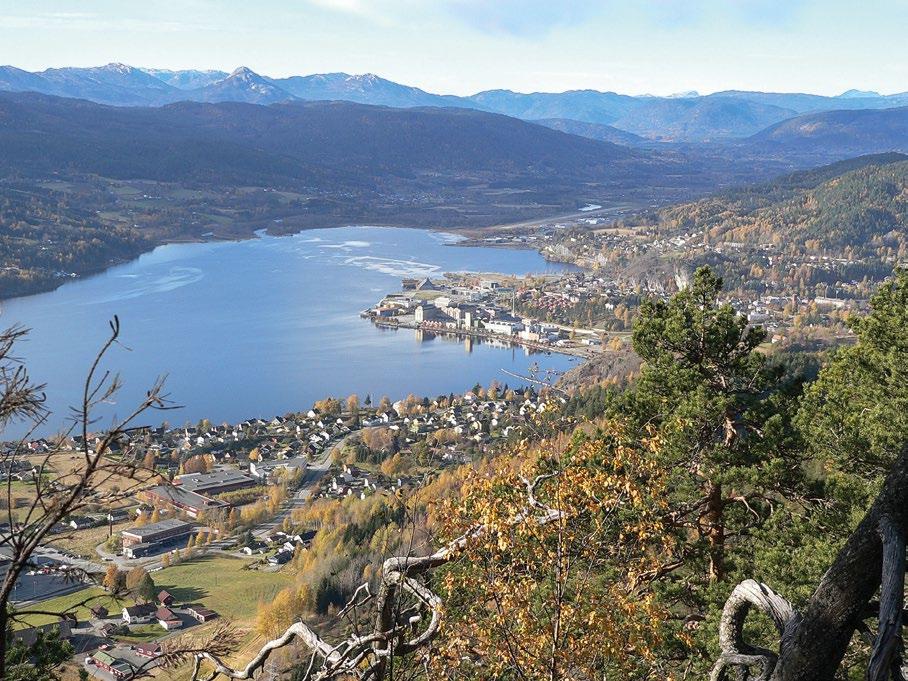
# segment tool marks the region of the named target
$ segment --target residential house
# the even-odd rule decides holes
[[[148,603],[123,608],[122,617],[123,621],[128,624],[138,624],[151,622],[157,610],[156,605]]]
[[[134,647],[136,654],[142,657],[153,658],[160,654],[161,650],[161,644],[154,642],[145,642]]]
[[[105,651],[99,650],[85,660],[86,665],[93,665],[111,674],[117,679],[129,677],[133,675],[135,671],[132,665],[126,660],[115,657]]]
[[[284,565],[292,559],[294,551],[283,548],[268,559],[269,564],[274,565]]]
[[[169,608],[165,607],[159,607],[156,611],[155,616],[159,625],[167,631],[171,631],[182,627],[182,621],[180,617]]]
[[[201,605],[197,604],[187,605],[186,608],[188,614],[198,621],[203,623],[212,620],[218,616],[216,612]]]
[[[107,638],[111,638],[120,630],[120,626],[112,622],[108,622],[101,626],[100,631],[103,636]]]
[[[108,609],[102,605],[90,607],[90,611],[93,618],[98,619],[105,619],[108,617],[109,613]]]

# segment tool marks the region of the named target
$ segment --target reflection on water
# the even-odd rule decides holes
[[[90,359],[105,337],[108,320],[115,314],[121,318],[123,345],[114,349],[106,366],[120,372],[126,386],[117,403],[104,406],[101,423],[127,410],[159,374],[168,374],[168,390],[183,409],[147,419],[174,423],[209,418],[216,422],[272,415],[305,408],[328,394],[402,397],[408,393],[437,395],[507,378],[503,370],[523,375],[533,362],[563,371],[576,360],[558,355],[527,355],[523,348],[497,347],[484,340],[424,334],[413,343],[410,330],[383,330],[359,318],[359,312],[377,301],[383,293],[399,288],[402,277],[440,276],[451,271],[540,272],[564,267],[547,263],[535,252],[449,246],[460,237],[407,229],[353,227],[310,231],[289,237],[266,237],[238,242],[168,245],[94,277],[69,282],[54,292],[7,301],[2,307],[1,324],[22,323],[33,331],[18,353],[27,361],[36,381],[48,383],[48,405],[55,415],[45,432],[55,431],[64,421],[68,406],[74,403]],[[4,434],[9,437],[23,432],[14,428]]]
[[[463,344],[464,349],[467,354],[473,353],[474,346],[486,346],[515,352],[519,351],[528,358],[538,355],[547,357],[553,355],[551,351],[543,350],[516,343],[510,343],[501,339],[470,336],[459,333],[417,329],[412,329],[413,333],[417,343],[423,343],[433,341],[437,339],[443,342],[449,342],[453,344]]]

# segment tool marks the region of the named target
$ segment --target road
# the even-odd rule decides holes
[[[253,530],[253,535],[258,538],[271,534],[283,524],[284,519],[291,516],[294,509],[301,508],[310,497],[326,473],[330,470],[332,453],[344,445],[353,433],[345,436],[326,449],[319,460],[307,466],[298,490],[285,504],[274,518],[258,525]]]
[[[270,520],[257,524],[252,530],[254,536],[260,538],[272,534],[281,527],[285,518],[290,517],[294,509],[302,507],[311,496],[323,477],[330,470],[332,454],[338,449],[342,447],[354,433],[350,433],[329,446],[316,461],[309,463],[304,472],[299,487],[291,498],[287,500],[275,516]],[[110,554],[101,543],[95,550],[106,562],[115,562],[120,568],[127,569],[139,565],[151,572],[163,567],[162,562],[163,554],[153,556],[143,559],[133,560]],[[206,551],[226,553],[225,548],[235,544],[235,538],[226,538],[204,546]],[[102,572],[105,566],[98,566]],[[236,555],[233,551],[228,555]]]

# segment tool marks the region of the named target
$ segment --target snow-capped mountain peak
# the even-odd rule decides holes
[[[134,72],[138,72],[140,70],[133,67],[123,63],[113,62],[101,67],[101,69],[118,73],[123,74],[129,74]]]

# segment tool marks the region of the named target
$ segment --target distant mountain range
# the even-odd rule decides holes
[[[652,141],[630,132],[608,125],[596,123],[590,123],[576,120],[559,118],[533,120],[532,122],[560,131],[588,138],[626,146],[644,146],[652,143]]]
[[[182,101],[268,103],[299,101],[337,100],[402,108],[421,107],[454,107],[483,110],[528,120],[556,120],[608,126],[652,141],[695,142],[741,139],[800,114],[837,110],[884,109],[908,105],[908,93],[889,95],[852,90],[835,97],[798,93],[767,93],[743,91],[726,91],[703,96],[693,94],[673,97],[633,96],[590,90],[525,94],[504,90],[490,90],[467,97],[434,94],[372,75],[334,73],[271,79],[242,66],[229,74],[221,71],[139,69],[119,63],[90,68],[61,68],[32,73],[10,66],[0,67],[0,90],[36,92],[118,106],[159,106]],[[605,131],[586,128],[592,138]]]

